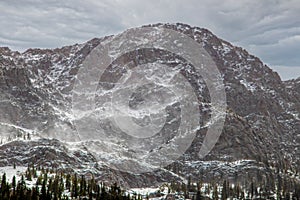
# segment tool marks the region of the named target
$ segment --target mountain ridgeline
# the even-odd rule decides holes
[[[280,172],[292,180],[295,172],[300,170],[300,80],[282,81],[277,73],[273,71],[258,58],[250,54],[245,50],[221,39],[205,29],[182,24],[155,24],[147,27],[162,27],[174,30],[184,34],[201,44],[216,64],[222,76],[225,87],[227,103],[225,124],[221,136],[212,151],[205,158],[199,158],[198,153],[202,144],[207,128],[200,129],[188,150],[178,160],[162,169],[151,172],[139,174],[133,174],[119,171],[110,168],[103,162],[98,162],[94,157],[76,138],[76,128],[73,122],[72,111],[72,90],[76,79],[76,75],[84,60],[95,47],[113,36],[96,38],[82,44],[77,44],[54,49],[29,49],[22,53],[13,51],[6,47],[0,48],[0,135],[2,142],[0,149],[0,166],[6,166],[15,164],[19,166],[31,164],[71,172],[75,171],[85,174],[93,173],[96,179],[109,182],[117,182],[123,186],[136,187],[155,185],[162,182],[181,181],[189,177],[196,180],[200,179],[204,182],[211,180],[220,181],[224,179],[242,183],[246,180],[266,182],[274,178]],[[181,62],[173,55],[166,55],[155,51],[156,59],[163,63],[170,63]],[[204,102],[209,101],[210,97],[206,89],[197,96]],[[139,51],[138,56],[144,60],[148,60],[149,52]],[[205,113],[203,108],[201,115],[205,119],[209,119],[209,114]],[[66,141],[66,138],[74,138],[74,141]],[[122,60],[130,59],[129,55]]]

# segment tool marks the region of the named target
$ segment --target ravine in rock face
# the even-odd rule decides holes
[[[203,180],[220,179],[226,177],[235,180],[241,180],[248,177],[257,178],[267,178],[273,171],[273,166],[283,168],[299,168],[300,164],[300,80],[282,81],[277,73],[273,71],[256,57],[250,54],[245,50],[219,38],[207,30],[183,24],[154,24],[145,27],[162,27],[182,33],[191,38],[205,49],[212,58],[221,74],[225,88],[227,103],[225,124],[221,135],[217,143],[211,152],[203,158],[199,158],[198,154],[204,139],[210,119],[210,95],[202,76],[195,75],[189,69],[182,72],[196,91],[197,97],[200,103],[199,108],[202,128],[198,130],[191,145],[183,155],[173,163],[161,169],[151,172],[139,174],[128,173],[111,169],[104,160],[97,158],[87,149],[88,143],[82,144],[78,138],[72,112],[72,92],[79,70],[87,56],[99,45],[113,37],[95,38],[83,44],[77,44],[55,49],[29,49],[22,53],[16,52],[4,47],[0,48],[0,134],[2,142],[0,149],[0,166],[16,165],[26,165],[32,163],[67,171],[78,170],[83,173],[94,173],[98,179],[118,182],[123,185],[134,187],[154,185],[163,182],[167,182],[191,176],[196,179],[200,177]],[[120,67],[138,58],[137,64],[151,63],[155,61],[170,67],[181,65],[185,69],[191,66],[186,61],[171,53],[158,50],[149,50],[132,52],[115,61],[115,65]],[[133,110],[144,104],[148,98],[143,92],[136,92],[131,98],[130,106]],[[111,80],[116,75],[107,72],[102,80]],[[173,137],[171,133],[159,142],[166,143]],[[176,121],[169,126],[170,130],[176,129],[179,122]],[[169,110],[170,115],[176,114],[176,106]],[[145,117],[144,121],[137,120],[138,124],[149,123]],[[111,124],[107,123],[105,131],[110,131]],[[105,152],[98,152],[102,157]],[[138,91],[143,91],[142,86]],[[117,154],[114,159],[118,160]]]

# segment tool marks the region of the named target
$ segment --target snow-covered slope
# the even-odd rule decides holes
[[[183,33],[197,42],[206,50],[216,64],[221,74],[225,86],[227,102],[227,114],[224,128],[218,142],[212,151],[204,158],[199,158],[198,153],[209,125],[210,115],[209,109],[210,97],[202,77],[195,77],[187,64],[174,55],[155,50],[145,51],[137,51],[139,62],[145,62],[151,60],[150,53],[154,53],[159,62],[170,66],[180,64],[185,67],[185,75],[198,81],[192,84],[197,91],[197,98],[203,103],[200,108],[203,126],[198,132],[189,149],[174,163],[154,173],[138,174],[131,174],[110,169],[106,159],[122,160],[122,154],[118,153],[109,154],[105,152],[91,153],[86,147],[91,144],[80,142],[81,138],[77,134],[74,122],[76,118],[72,113],[72,91],[76,78],[77,73],[85,59],[94,48],[103,42],[109,40],[112,36],[99,39],[95,38],[83,44],[78,44],[55,49],[29,49],[23,53],[15,52],[7,48],[0,48],[0,136],[2,140],[0,166],[12,165],[13,161],[26,166],[28,162],[68,170],[77,170],[87,173],[95,173],[103,179],[113,180],[134,186],[149,185],[170,180],[177,180],[192,175],[196,178],[201,175],[205,178],[231,176],[237,174],[243,178],[241,171],[248,171],[254,174],[266,174],[271,173],[268,167],[272,165],[284,167],[300,168],[300,152],[299,148],[300,137],[299,110],[300,106],[298,81],[283,83],[278,74],[262,63],[259,59],[240,47],[236,47],[214,35],[208,30],[183,24],[155,24],[147,27],[163,27]],[[128,54],[118,60],[117,64],[122,65],[126,60],[130,60],[132,55]],[[28,134],[34,136],[34,140],[27,140]],[[169,141],[159,140],[162,144]],[[176,127],[176,122],[169,127]],[[119,149],[126,148],[120,144]],[[113,129],[107,128],[107,132]]]

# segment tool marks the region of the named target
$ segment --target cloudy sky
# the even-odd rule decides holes
[[[7,46],[14,50],[23,51],[29,47],[50,48],[84,42],[92,38],[119,33],[128,28],[140,26],[145,24],[161,22],[178,22],[187,23],[193,26],[208,28],[216,35],[234,44],[242,47],[259,57],[268,65],[280,73],[283,79],[295,78],[300,76],[300,0],[177,0],[78,0],[0,0],[0,46]]]

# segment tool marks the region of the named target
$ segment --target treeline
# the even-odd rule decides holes
[[[169,186],[170,193],[180,194],[186,198],[194,200],[207,199],[207,197],[211,197],[211,199],[215,200],[222,199],[220,200],[233,199],[269,199],[300,200],[300,182],[296,180],[287,179],[282,177],[278,175],[276,180],[268,182],[257,182],[249,180],[249,182],[244,185],[230,183],[228,180],[224,180],[223,183],[209,182],[211,183],[194,182],[193,183],[189,177],[187,184],[183,183],[171,183]]]
[[[202,183],[200,182],[196,183],[192,183],[188,182],[187,184],[181,183],[171,183],[169,186],[170,193],[176,194],[180,194],[187,199],[197,200],[204,199],[211,196],[211,199],[216,200],[220,199],[224,200],[229,199],[278,199],[293,200],[300,199],[300,186],[299,182],[295,182],[291,183],[286,180],[279,179],[276,185],[268,185],[261,183],[253,182],[249,181],[248,185],[231,184],[228,180],[224,180],[223,183]]]
[[[75,199],[98,200],[137,200],[142,198],[139,195],[131,196],[115,184],[107,186],[103,183],[98,184],[93,177],[90,179],[86,179],[84,175],[79,177],[75,174],[53,173],[47,170],[41,169],[41,171],[37,171],[34,167],[28,167],[24,175],[23,174],[18,182],[14,175],[11,181],[7,180],[5,172],[1,178],[0,197],[1,200],[64,200]]]
[[[210,174],[210,176],[206,176],[205,172],[201,168],[194,178],[192,175],[188,180],[187,184],[181,183],[171,183],[170,186],[171,193],[179,193],[186,198],[193,199],[211,199],[233,199],[231,198],[240,199],[287,199],[300,200],[300,181],[299,168],[285,159],[274,162],[267,161],[265,171],[261,170],[249,172],[234,172],[230,174],[229,178],[221,173],[217,176]],[[175,172],[177,174],[184,176],[181,171],[182,171],[180,164],[176,163],[169,166],[168,170]]]
[[[16,139],[31,140],[31,138],[32,134],[28,133],[23,132],[25,133],[23,133],[19,132],[16,134],[11,136],[10,134],[8,137],[5,137],[1,138],[0,143],[0,145],[5,143],[10,142]]]
[[[0,200],[67,200],[71,199],[98,200],[138,200],[164,196],[166,193],[163,194],[159,192],[155,194],[149,194],[145,197],[138,194],[131,194],[127,193],[116,184],[108,186],[103,183],[97,183],[93,176],[89,178],[75,174],[67,174],[48,169],[40,168],[36,169],[34,166],[30,166],[21,177],[17,177],[13,176],[12,180],[8,180],[5,173],[0,177],[1,181],[0,190]],[[196,182],[189,177],[187,183],[177,182],[172,182],[161,187],[168,187],[167,196],[171,199],[182,198],[195,200],[208,199],[218,200],[222,199],[278,199],[295,200],[300,199],[300,185],[299,180],[285,178],[277,174],[275,180],[269,179],[268,182],[261,182],[250,180],[242,185],[238,184],[233,184],[229,181],[204,183],[200,181]]]

